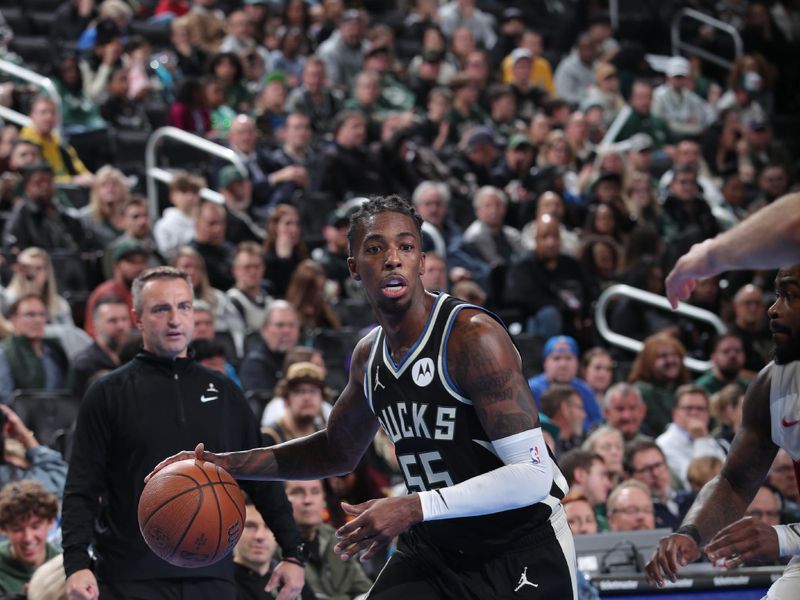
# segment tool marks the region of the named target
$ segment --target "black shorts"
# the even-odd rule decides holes
[[[99,582],[100,600],[236,600],[236,590],[234,582],[220,579],[189,578],[185,579],[159,579],[109,583]]]
[[[576,563],[573,540],[563,510],[558,506],[556,515],[551,519],[552,529],[531,543],[486,557],[475,557],[444,552],[424,540],[413,530],[401,535],[395,552],[382,570],[367,596],[367,600],[485,600],[489,599],[540,600],[577,600]]]

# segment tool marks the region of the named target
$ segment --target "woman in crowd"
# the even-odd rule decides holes
[[[123,208],[129,197],[128,181],[126,176],[118,169],[110,165],[102,166],[97,172],[90,193],[90,199],[88,205],[80,210],[81,221],[85,229],[91,232],[100,247],[106,247],[124,233],[124,220]]]
[[[292,274],[286,293],[286,299],[295,309],[300,317],[301,323],[301,339],[309,343],[313,340],[314,332],[319,329],[340,329],[341,325],[340,321],[325,295],[326,275],[322,267],[314,260],[306,259],[299,264]]]
[[[71,308],[68,303],[58,292],[55,276],[49,254],[45,250],[35,247],[28,247],[18,255],[16,263],[13,268],[14,274],[9,284],[2,292],[2,313],[6,313],[9,307],[16,299],[32,293],[39,295],[44,299],[48,314],[48,322],[52,324],[67,325],[74,325]]]
[[[621,482],[624,475],[623,464],[624,441],[620,431],[608,425],[602,425],[589,435],[582,445],[582,449],[598,454],[603,458],[609,478],[614,486]]]
[[[271,283],[270,294],[277,298],[284,298],[293,272],[300,262],[308,257],[306,246],[302,239],[299,212],[293,207],[286,204],[278,204],[271,212],[267,222],[265,244],[265,254],[266,278]]]

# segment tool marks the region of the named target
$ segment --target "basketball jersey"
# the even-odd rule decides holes
[[[787,364],[772,364],[771,371],[770,406],[771,432],[773,442],[778,446],[786,451],[793,460],[798,482],[798,488],[800,492],[800,361],[794,361]]]
[[[458,313],[465,308],[480,310],[499,320],[488,311],[442,293],[437,296],[421,335],[399,362],[395,363],[387,346],[384,332],[378,328],[365,370],[364,387],[373,412],[394,444],[398,461],[409,493],[450,486],[503,466],[479,420],[470,400],[458,390],[447,369],[447,342]],[[554,479],[548,496],[540,502],[524,507],[487,515],[425,522],[415,525],[427,539],[440,547],[468,553],[478,547],[508,544],[544,526],[569,488],[551,453]]]

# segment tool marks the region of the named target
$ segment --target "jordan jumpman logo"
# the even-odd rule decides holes
[[[379,380],[379,369],[380,365],[376,365],[375,382],[374,388],[373,392],[377,390],[379,385],[382,389],[385,389],[385,387]]]
[[[537,589],[539,585],[531,582],[527,579],[527,565],[521,574],[520,579],[517,586],[514,591],[517,592],[526,585],[529,585]]]

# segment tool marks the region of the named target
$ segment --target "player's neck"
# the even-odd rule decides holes
[[[390,352],[394,358],[398,358],[396,354],[402,356],[407,348],[411,347],[419,337],[424,329],[436,298],[434,295],[428,293],[423,290],[419,299],[414,301],[409,309],[400,315],[381,313],[377,312],[378,320],[385,334],[388,347]]]

